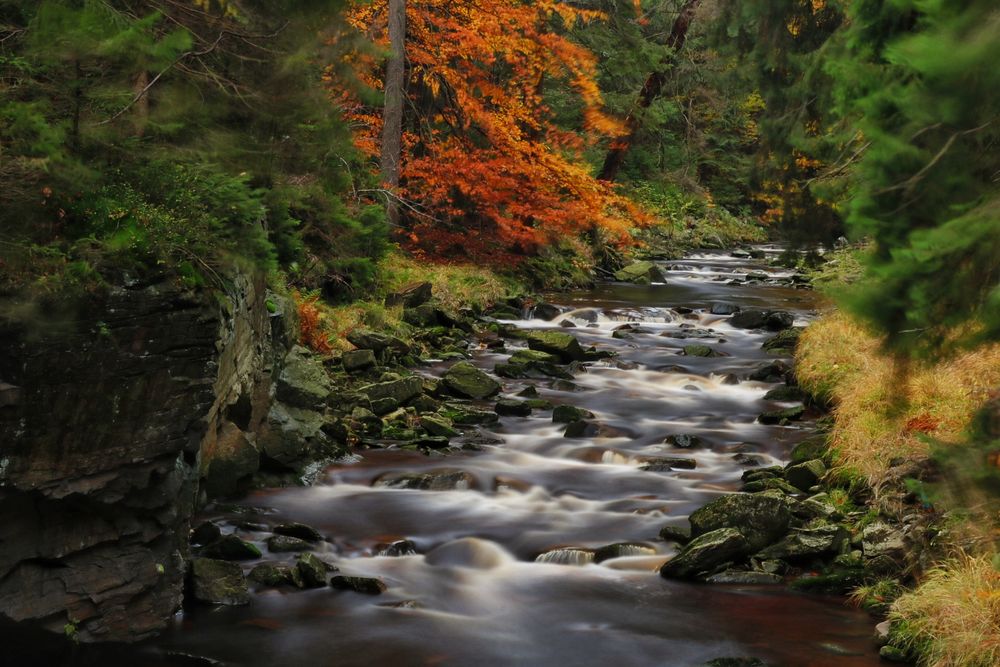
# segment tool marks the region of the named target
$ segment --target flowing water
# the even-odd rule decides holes
[[[331,468],[315,487],[261,491],[242,501],[243,510],[219,511],[206,517],[230,522],[226,529],[259,543],[268,535],[245,522],[304,521],[331,537],[323,548],[344,574],[380,577],[389,591],[376,597],[330,589],[261,591],[247,608],[191,609],[150,650],[176,650],[247,666],[460,665],[698,665],[718,656],[756,656],[773,665],[877,665],[871,639],[873,620],[835,598],[797,594],[783,587],[703,585],[664,580],[656,571],[677,547],[656,537],[663,525],[685,525],[688,513],[715,496],[738,489],[742,468],[734,454],[747,452],[765,465],[781,463],[793,445],[810,434],[808,421],[792,427],[755,424],[759,412],[789,406],[762,400],[770,384],[746,381],[731,383],[774,357],[760,347],[769,334],[735,329],[708,311],[713,302],[791,310],[801,324],[811,318],[815,295],[794,287],[764,261],[732,258],[725,253],[705,253],[666,263],[667,284],[647,286],[612,284],[550,298],[571,310],[580,343],[618,352],[616,360],[596,363],[575,377],[576,391],[554,391],[551,381],[504,381],[504,393],[511,395],[534,383],[542,398],[589,409],[604,428],[597,438],[566,439],[549,412],[536,411],[531,417],[505,417],[489,431],[496,443],[459,456],[429,457],[396,449],[368,450],[356,462]],[[468,472],[461,489],[437,491],[372,486],[380,474],[442,469]],[[642,461],[659,456],[695,458],[696,469],[661,472],[641,471]],[[593,563],[592,549],[618,542],[636,542],[629,555]],[[727,355],[715,359],[678,356],[681,346],[704,342]],[[378,545],[406,538],[415,545],[415,555],[378,556]],[[680,450],[663,442],[666,435],[697,435],[704,447]],[[488,370],[511,353],[479,351],[473,362]],[[753,285],[728,283],[751,272],[767,271],[772,279]],[[551,322],[531,318],[514,324],[527,328],[557,327],[565,315]],[[627,321],[640,328],[625,339],[613,338],[612,331]],[[575,548],[536,560],[539,555],[559,547]]]

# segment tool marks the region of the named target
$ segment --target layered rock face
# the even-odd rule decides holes
[[[70,330],[42,331],[9,325],[0,329],[0,614],[15,621],[34,621],[59,632],[72,632],[83,641],[135,641],[161,630],[181,604],[190,517],[197,499],[199,474],[204,468],[208,487],[216,478],[221,493],[234,491],[233,485],[256,470],[258,458],[252,434],[270,410],[270,380],[284,330],[267,311],[263,280],[240,276],[222,300],[206,292],[191,292],[168,282],[116,288],[82,306]]]

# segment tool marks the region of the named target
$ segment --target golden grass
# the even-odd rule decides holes
[[[346,351],[354,348],[344,337],[355,328],[369,328],[393,334],[405,339],[412,331],[402,320],[402,308],[384,306],[385,295],[414,283],[429,282],[433,285],[433,296],[444,308],[454,310],[467,307],[486,307],[525,290],[512,279],[501,276],[486,268],[468,264],[439,264],[418,261],[397,251],[386,257],[378,265],[375,288],[370,298],[338,306],[332,306],[318,302],[320,326],[334,350]]]
[[[804,331],[797,352],[797,375],[804,388],[834,403],[835,425],[832,434],[832,446],[840,464],[858,471],[876,488],[893,458],[925,457],[929,453],[925,435],[944,444],[961,442],[975,412],[988,398],[990,391],[1000,385],[1000,345],[987,346],[933,365],[903,364],[880,353],[880,341],[856,321],[837,311],[824,317]]]
[[[1000,664],[1000,575],[988,558],[963,556],[930,571],[920,587],[896,600],[890,613],[890,619],[902,628],[901,639],[921,655],[921,664],[931,667],[994,667]]]
[[[523,292],[523,288],[510,278],[499,275],[485,267],[468,264],[438,264],[416,260],[400,253],[393,253],[381,261],[378,268],[378,290],[381,297],[414,282],[430,282],[433,286],[434,297],[447,308],[471,307],[492,305],[506,297]]]

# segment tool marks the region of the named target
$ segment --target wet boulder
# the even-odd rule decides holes
[[[314,547],[305,540],[294,537],[283,535],[275,535],[268,538],[266,542],[269,551],[273,553],[290,552],[301,552],[308,551]]]
[[[769,411],[762,413],[758,416],[758,422],[765,425],[780,425],[788,422],[801,420],[804,415],[806,410],[804,406],[796,406],[790,408],[774,411]]]
[[[313,554],[307,553],[303,553],[298,559],[296,563],[296,569],[300,577],[304,588],[318,588],[326,585],[327,565]]]
[[[375,549],[375,555],[382,557],[400,557],[413,555],[417,554],[416,546],[411,540],[405,539],[395,541],[390,543],[377,545]]]
[[[532,409],[528,402],[514,399],[503,399],[498,401],[495,407],[497,414],[504,416],[516,416],[525,417],[531,415]]]
[[[849,535],[845,528],[832,524],[811,528],[794,529],[780,541],[760,551],[756,557],[762,560],[778,559],[792,561],[812,558],[826,554],[836,554],[846,548],[849,542]]]
[[[239,538],[235,535],[226,535],[203,549],[201,555],[209,559],[232,561],[251,560],[260,558],[262,554],[256,546]]]
[[[722,357],[724,355],[711,347],[706,345],[694,344],[696,345],[687,345],[683,347],[682,352],[683,356],[710,358]]]
[[[465,426],[472,425],[486,425],[498,423],[499,416],[495,411],[489,410],[482,410],[466,405],[449,403],[442,412],[442,415],[451,420],[453,424]]]
[[[467,490],[475,487],[476,481],[474,476],[464,470],[444,469],[421,472],[397,473],[386,473],[378,477],[372,486],[389,488],[437,491],[458,490]]]
[[[811,487],[815,486],[826,473],[826,467],[822,460],[814,459],[800,463],[791,465],[785,470],[785,480],[802,491],[808,491]]]
[[[732,327],[743,329],[756,329],[765,328],[767,321],[768,311],[756,308],[744,309],[736,313],[730,318],[729,323]]]
[[[443,382],[450,392],[461,397],[473,399],[484,399],[494,395],[500,391],[501,385],[487,374],[470,363],[466,362],[459,362],[452,366],[443,376]]]
[[[616,558],[640,556],[651,556],[657,553],[656,549],[646,544],[630,542],[624,542],[607,545],[599,548],[594,551],[594,562],[597,563]]]
[[[780,539],[788,530],[792,515],[787,503],[783,498],[768,493],[766,494],[732,494],[718,498],[691,514],[689,518],[694,538],[724,528],[733,528],[741,533],[752,551],[757,551]]]
[[[695,459],[670,457],[658,457],[647,460],[638,468],[643,471],[654,472],[668,472],[677,469],[693,470],[697,467],[697,463]]]
[[[776,355],[791,355],[796,348],[804,328],[788,328],[769,339],[762,344],[762,348]]]
[[[664,540],[676,542],[680,544],[685,544],[691,540],[691,530],[689,526],[684,526],[666,525],[659,532],[659,537]]]
[[[558,306],[546,302],[542,302],[535,305],[532,309],[532,316],[536,319],[540,319],[550,321],[554,319],[562,314],[562,309]]]
[[[691,449],[704,446],[704,442],[698,436],[687,434],[675,434],[665,437],[664,443],[678,448],[687,449]]]
[[[237,564],[229,561],[206,558],[197,558],[191,562],[190,576],[192,597],[197,600],[204,603],[218,605],[237,606],[249,604],[250,598],[247,582],[241,567]]]
[[[272,532],[278,535],[288,536],[311,542],[320,542],[323,538],[319,531],[309,525],[293,522],[280,524],[274,527]]]
[[[190,536],[190,543],[196,545],[207,545],[212,543],[221,538],[221,530],[217,525],[209,521],[205,521],[192,530]]]
[[[330,582],[330,587],[340,590],[347,590],[370,595],[378,595],[386,591],[388,587],[382,580],[376,578],[338,575],[332,578]]]
[[[741,532],[733,528],[724,527],[697,536],[675,556],[661,567],[660,575],[667,578],[692,579],[713,574],[721,565],[741,559],[752,551],[750,544]]]
[[[535,331],[524,334],[530,349],[549,353],[559,358],[563,363],[586,360],[587,355],[577,339],[573,336],[564,332],[552,331]]]
[[[905,537],[901,530],[884,521],[878,520],[865,527],[862,532],[862,551],[866,559],[881,558],[886,557],[898,563],[904,563],[907,551]]]
[[[782,577],[776,574],[764,572],[732,569],[729,569],[707,577],[705,582],[715,584],[746,585],[773,585],[782,583]]]
[[[294,585],[301,588],[301,578],[297,571],[285,564],[281,563],[261,563],[253,568],[248,575],[249,580],[261,586],[276,587],[282,585]]]
[[[654,282],[666,282],[666,278],[662,270],[654,263],[650,261],[639,261],[625,267],[614,274],[615,280],[623,282],[630,282],[635,284],[648,285]]]
[[[553,408],[552,423],[570,423],[593,418],[594,414],[589,411],[569,405],[558,405]]]
[[[791,375],[792,370],[788,363],[781,361],[776,361],[757,368],[747,378],[752,381],[769,382],[785,382]]]
[[[711,305],[710,310],[710,314],[727,316],[737,313],[741,310],[737,305],[728,303],[716,302]]]

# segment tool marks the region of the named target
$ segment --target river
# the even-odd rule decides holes
[[[243,666],[457,666],[461,665],[694,666],[717,657],[756,656],[771,665],[860,667],[879,664],[871,639],[874,621],[837,598],[794,593],[785,587],[703,585],[664,580],[655,571],[677,548],[657,537],[663,525],[682,525],[691,511],[719,494],[735,491],[745,469],[735,457],[744,452],[765,466],[782,462],[793,445],[813,432],[808,421],[792,426],[763,426],[754,421],[760,412],[788,406],[762,400],[772,384],[734,380],[775,358],[760,346],[772,333],[734,329],[708,309],[718,303],[788,310],[804,325],[814,314],[816,294],[790,284],[791,273],[771,267],[767,261],[735,258],[724,252],[705,252],[665,263],[666,285],[603,284],[591,290],[549,295],[550,300],[580,315],[571,331],[583,344],[618,353],[615,360],[594,363],[574,378],[575,388],[553,389],[551,381],[504,380],[504,395],[513,395],[533,383],[542,398],[591,410],[605,430],[597,437],[567,439],[548,411],[535,411],[531,417],[502,417],[478,452],[433,458],[397,449],[362,450],[357,461],[330,468],[315,487],[264,490],[206,515],[262,546],[267,533],[232,526],[297,521],[313,525],[330,538],[320,550],[346,574],[382,578],[389,590],[377,597],[329,589],[260,591],[247,608],[192,609],[179,617],[173,629],[146,649],[180,651]],[[467,488],[437,491],[372,486],[381,474],[441,469],[467,471]],[[637,542],[636,554],[582,565],[535,561],[539,554],[558,547],[592,549],[619,542]],[[698,461],[694,470],[647,472],[638,466],[655,456],[684,456]],[[418,553],[399,557],[377,556],[378,544],[409,539]],[[727,355],[713,358],[678,356],[681,346],[704,342]],[[473,362],[487,370],[509,357],[514,340],[505,354],[480,349]],[[697,435],[703,447],[681,450],[663,442],[667,435]],[[531,318],[512,323],[523,328],[559,327],[562,316],[552,321]],[[618,339],[612,331],[629,321],[640,329]],[[752,284],[732,280],[762,271],[769,279]],[[426,374],[440,373],[445,364],[421,369]],[[768,258],[780,249],[766,246]]]

